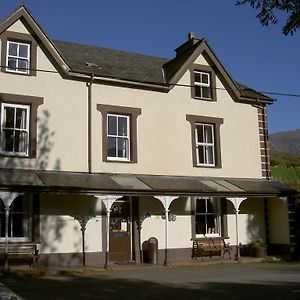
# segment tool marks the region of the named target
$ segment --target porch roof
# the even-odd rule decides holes
[[[190,195],[225,196],[256,196],[260,197],[269,196],[284,196],[294,193],[295,191],[284,185],[274,180],[242,178],[226,178],[216,177],[212,178],[206,177],[147,175],[126,174],[96,173],[92,174],[84,173],[53,171],[17,170],[12,170],[2,169],[0,173],[0,189],[4,190],[63,193],[72,193],[95,194],[93,193],[108,194],[141,195],[154,195],[161,194],[186,196]]]

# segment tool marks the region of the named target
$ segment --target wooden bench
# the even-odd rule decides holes
[[[33,243],[8,243],[8,260],[15,261],[19,261],[21,260],[28,263],[30,267],[35,266],[38,260],[39,256],[38,252],[37,245]],[[0,243],[0,259],[3,260],[5,259],[5,243]]]
[[[205,238],[193,239],[192,258],[202,257],[205,256],[209,256],[211,259],[213,255],[214,256],[225,257],[226,252],[231,260],[231,248],[229,245],[229,243],[225,243],[225,241],[223,237],[217,237],[209,238]]]

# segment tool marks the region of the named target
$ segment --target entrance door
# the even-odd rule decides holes
[[[124,200],[119,200],[115,202],[112,206],[110,217],[110,259],[113,261],[117,261],[122,262],[131,260],[131,214],[130,199]]]

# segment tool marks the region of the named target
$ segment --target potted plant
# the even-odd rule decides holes
[[[266,257],[267,255],[267,246],[265,242],[262,238],[256,237],[258,238],[253,238],[250,243],[251,247],[251,252],[253,257]]]

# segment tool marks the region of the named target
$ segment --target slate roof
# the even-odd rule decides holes
[[[160,58],[110,49],[67,42],[57,41],[53,41],[53,42],[73,71],[78,71],[83,73],[90,74],[111,78],[115,78],[133,81],[161,84],[165,84],[163,73],[163,66],[169,59]],[[90,63],[95,64],[95,66],[86,66]]]
[[[160,85],[168,85],[169,81],[178,70],[203,40],[203,39],[185,50],[182,55],[177,56],[171,60],[169,59],[144,55],[117,50],[62,41],[53,40],[54,45],[71,68],[71,71],[108,78]],[[272,102],[272,99],[238,82],[235,82],[243,96]]]

